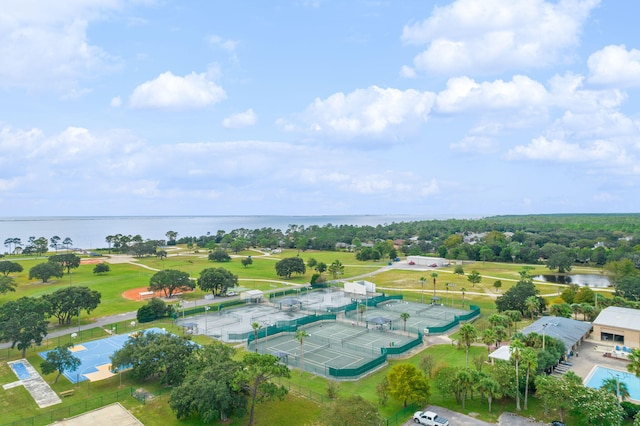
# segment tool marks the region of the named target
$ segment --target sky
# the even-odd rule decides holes
[[[640,42],[637,29],[640,3],[615,0],[454,0],[274,0],[218,1],[196,0],[2,0],[0,22],[0,216],[235,215],[333,215],[396,214],[461,217],[515,214],[638,212],[640,185]]]

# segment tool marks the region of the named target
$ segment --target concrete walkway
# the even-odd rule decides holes
[[[30,363],[25,359],[15,361],[11,361],[7,363],[10,367],[14,364],[23,364],[29,374],[29,378],[20,380],[3,385],[4,390],[20,386],[24,386],[34,399],[40,408],[43,408],[61,403],[61,400]]]

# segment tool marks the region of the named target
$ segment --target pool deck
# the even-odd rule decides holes
[[[603,344],[599,342],[591,340],[587,340],[582,343],[577,352],[578,356],[571,357],[570,362],[574,365],[569,369],[583,379],[583,381],[587,378],[592,371],[594,366],[598,365],[614,369],[626,371],[627,366],[629,362],[623,358],[605,357],[605,353],[609,353],[613,350],[613,346]]]
[[[20,380],[3,385],[4,390],[19,386],[24,386],[34,399],[37,405],[42,408],[58,404],[62,402],[58,395],[50,387],[30,363],[25,358],[20,360],[12,361],[6,363],[10,366],[16,363],[20,363],[24,365],[30,377],[26,379]]]

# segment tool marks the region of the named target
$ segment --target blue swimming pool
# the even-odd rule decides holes
[[[30,374],[27,370],[26,366],[22,363],[21,362],[17,362],[12,364],[11,363],[11,367],[20,380],[30,379]]]
[[[587,378],[585,385],[592,388],[600,388],[604,380],[612,378],[617,379],[622,383],[626,383],[631,399],[640,401],[640,378],[628,372],[608,368],[600,366],[596,366]]]

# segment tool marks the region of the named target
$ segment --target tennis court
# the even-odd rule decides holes
[[[109,337],[97,340],[79,343],[68,349],[82,362],[77,370],[72,372],[66,372],[63,374],[71,383],[78,383],[84,381],[95,381],[104,379],[116,375],[111,370],[111,362],[110,357],[116,351],[122,348],[132,334],[126,334],[114,335]],[[164,333],[165,331],[159,328],[151,328],[143,331],[146,333]],[[46,355],[49,351],[39,352],[40,357],[46,360]]]
[[[369,373],[378,366],[386,363],[386,357],[382,352],[382,348],[392,346],[401,346],[415,339],[415,337],[375,330],[339,322],[326,322],[303,328],[309,335],[304,337],[302,347],[297,339],[295,333],[283,333],[258,340],[258,351],[262,353],[270,353],[280,358],[282,362],[290,366],[303,369],[310,372],[328,377],[336,376],[335,370],[355,370],[353,377],[350,373],[338,374],[342,377],[347,378],[358,377]]]
[[[393,330],[404,330],[404,320],[399,316],[403,313],[408,313],[409,317],[406,322],[406,329],[412,332],[423,332],[429,328],[445,326],[455,321],[458,316],[468,315],[470,311],[445,306],[438,304],[423,304],[398,300],[395,300],[387,302],[381,303],[374,307],[367,307],[367,310],[361,314],[355,311],[348,313],[346,317],[365,322],[378,317],[383,317],[390,320],[390,328]]]

